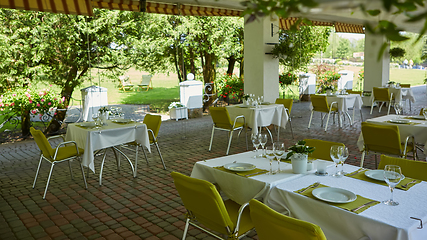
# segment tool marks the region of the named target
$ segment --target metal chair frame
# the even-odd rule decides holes
[[[328,115],[325,128],[325,132],[327,131],[330,115],[332,113],[334,113],[334,117],[336,112],[337,114],[337,111],[333,111],[332,109],[335,103],[337,110],[338,108],[338,104],[337,102],[333,102],[329,105],[326,104],[326,105],[328,109]],[[318,110],[315,110],[314,105],[313,108],[311,112],[310,118],[308,126],[308,129],[310,129],[312,119],[313,115],[314,112]],[[319,111],[321,114],[321,125],[323,128],[323,118],[327,115],[323,116],[324,111]],[[335,119],[333,116],[333,118],[335,124]]]
[[[212,147],[213,140],[214,134],[215,129],[224,131],[228,131],[228,145],[226,153],[226,155],[228,155],[231,144],[232,139],[233,131],[238,130],[240,130],[238,134],[238,138],[239,138],[242,130],[245,129],[246,148],[248,150],[247,131],[247,129],[244,115],[241,115],[236,117],[232,126],[231,131],[230,129],[220,128],[215,126],[215,123],[213,123],[211,138],[210,142],[209,151],[211,151]],[[236,123],[239,118],[243,118],[243,124],[241,127],[235,128]]]
[[[373,97],[371,105],[371,109],[370,114],[372,114],[373,108],[375,104],[376,103],[381,102],[381,104],[379,106],[379,112],[381,112],[381,109],[384,104],[384,103],[388,103],[388,110],[387,115],[389,115],[390,109],[391,104],[393,100],[393,93],[390,93],[388,89],[387,90],[388,94],[389,92],[389,100],[382,99],[378,100],[376,100],[375,94],[375,90],[378,89],[382,89],[380,88],[375,88],[374,86],[373,91],[374,97]]]

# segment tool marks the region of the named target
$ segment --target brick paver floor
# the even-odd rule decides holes
[[[149,166],[141,155],[137,178],[133,178],[128,164],[124,161],[119,172],[113,154],[108,154],[103,175],[103,185],[99,187],[97,174],[89,173],[87,191],[84,187],[78,164],[73,162],[74,180],[71,180],[67,163],[61,164],[55,168],[46,200],[42,197],[49,169],[48,164],[43,164],[35,189],[31,188],[39,157],[39,150],[33,140],[0,145],[0,239],[143,239],[152,240],[157,239],[172,240],[181,238],[184,227],[184,208],[170,177],[170,171],[176,171],[190,175],[195,162],[208,159],[225,156],[227,133],[216,132],[212,152],[208,151],[212,122],[209,115],[201,118],[176,121],[167,120],[162,123],[159,135],[159,144],[168,170],[163,169],[158,155],[154,148],[149,157]],[[320,126],[319,113],[314,117],[311,129],[307,129],[310,112],[308,102],[296,102],[292,110],[292,123],[295,136],[293,140],[288,129],[282,130],[280,135],[287,147],[303,138],[315,138],[345,143],[349,147],[350,156],[346,163],[359,165],[361,155],[356,146],[360,131],[360,114],[356,113],[356,123],[351,127],[346,120],[342,129],[332,123],[326,133]],[[407,114],[418,114],[420,108],[427,105],[426,87],[413,88],[417,102],[412,105],[412,112]],[[127,116],[137,120],[142,120],[145,114],[142,107],[134,106],[123,106]],[[230,154],[234,154],[247,151],[242,135],[239,140],[233,139]],[[188,239],[214,239],[197,229],[191,228]],[[375,107],[374,114],[370,115],[369,108],[363,108],[364,119],[387,114],[384,109],[380,114]],[[375,168],[372,154],[366,158],[365,167]],[[96,156],[96,170],[100,169],[101,156]],[[245,239],[257,239],[255,231]],[[134,162],[134,155],[131,151],[126,153]],[[419,152],[421,158],[425,159],[424,153]]]

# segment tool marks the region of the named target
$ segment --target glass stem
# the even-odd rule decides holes
[[[393,193],[394,187],[390,187],[391,193],[391,195],[390,202],[393,202]]]
[[[270,158],[270,174],[274,173],[273,172],[272,167],[272,160]]]
[[[277,172],[280,173],[281,169],[280,171],[280,159],[281,158],[277,157],[276,156],[278,164],[278,168]]]

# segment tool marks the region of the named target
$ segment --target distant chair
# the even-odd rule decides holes
[[[330,150],[332,145],[338,145],[344,147],[346,146],[343,143],[327,141],[322,140],[318,139],[304,139],[304,142],[305,140],[307,146],[311,147],[315,147],[315,149],[313,153],[308,154],[309,157],[315,159],[320,159],[324,160],[333,161],[330,155]]]
[[[338,103],[336,102],[332,102],[329,107],[326,96],[321,96],[313,94],[311,94],[310,97],[312,105],[312,109],[310,118],[308,126],[308,128],[310,128],[313,115],[314,112],[316,111],[321,113],[321,125],[323,128],[323,113],[329,114],[328,115],[326,123],[325,130],[326,132],[327,130],[328,125],[329,121],[329,118],[331,113],[339,113],[338,110]]]
[[[290,125],[291,135],[292,133],[292,138],[294,138],[292,127],[291,115],[290,115],[292,108],[293,103],[293,99],[285,99],[277,98],[275,102],[276,104],[280,104],[284,105],[286,111],[288,115]]]
[[[407,177],[408,177],[425,181],[427,181],[427,174],[426,176],[427,168],[427,163],[422,161],[416,161],[399,158],[386,156],[385,155],[381,155],[381,160],[379,164],[378,169],[383,169],[387,165],[397,165],[401,167],[402,174]]]
[[[363,95],[363,91],[357,91],[351,90],[347,90],[345,91],[349,94],[359,94],[361,97]]]
[[[119,76],[120,81],[122,86],[119,89],[124,91],[125,93],[128,89],[128,91],[133,91],[134,85],[130,83],[129,76]]]
[[[381,105],[379,105],[379,113],[384,103],[388,103],[388,110],[387,115],[389,115],[390,109],[391,104],[393,99],[393,93],[390,93],[388,88],[382,88],[384,87],[378,88],[380,87],[374,87],[373,90],[373,97],[371,105],[371,109],[370,114],[372,114],[373,108],[375,104],[376,103],[381,102]]]
[[[146,88],[146,92],[147,91],[151,88],[152,90],[152,75],[142,75],[142,78],[140,84],[138,84],[138,89],[142,89]]]

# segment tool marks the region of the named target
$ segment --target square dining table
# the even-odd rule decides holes
[[[94,152],[98,150],[108,148],[135,141],[145,147],[151,152],[150,147],[150,143],[146,124],[132,121],[128,123],[116,123],[108,119],[107,124],[98,129],[94,128],[89,128],[82,126],[82,123],[69,124],[67,130],[66,137],[66,141],[75,141],[79,147],[85,149],[82,159],[82,165],[87,167],[95,173],[94,158]]]
[[[419,230],[420,221],[412,218],[418,218],[425,222],[427,218],[427,206],[425,202],[427,194],[427,182],[421,182],[414,185],[406,191],[395,188],[393,199],[400,204],[392,207],[381,202],[390,199],[391,192],[388,186],[379,184],[380,181],[369,182],[346,176],[339,178],[331,176],[318,176],[312,173],[308,173],[295,179],[278,184],[274,187],[264,199],[264,203],[279,212],[319,225],[322,229],[328,240],[383,240],[387,239],[400,240],[418,240],[427,239],[427,226]],[[355,212],[341,208],[339,204],[331,204],[334,200],[333,195],[322,195],[326,201],[320,200],[318,198],[305,196],[295,192],[316,182],[320,182],[324,186],[347,190],[357,195],[357,197],[377,201],[361,212]],[[355,166],[344,164],[344,172],[351,173],[360,169]],[[334,173],[334,167],[328,167],[327,172]],[[329,189],[325,189],[323,194],[327,194]]]
[[[226,106],[229,113],[231,119],[234,120],[238,116],[244,115],[245,117],[246,124],[251,128],[253,133],[258,133],[258,128],[270,126],[272,124],[278,126],[278,135],[281,128],[285,128],[289,117],[287,113],[283,104],[273,104],[259,105],[256,107],[240,104],[235,105]]]
[[[369,119],[366,120],[367,122],[386,125],[397,125],[399,129],[401,141],[405,141],[406,137],[410,136],[414,136],[415,142],[424,144],[424,151],[427,151],[427,120],[415,119],[420,116],[407,116],[391,114],[387,115]],[[362,152],[364,144],[363,136],[361,132],[358,140],[357,145]],[[409,123],[391,123],[392,120],[407,120]]]

